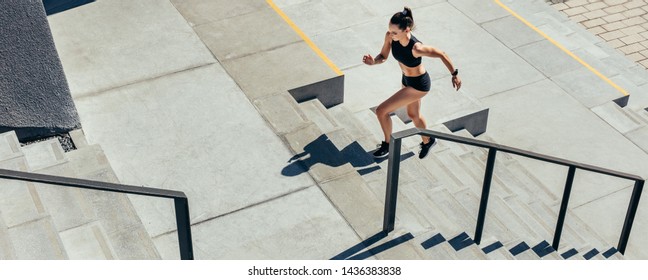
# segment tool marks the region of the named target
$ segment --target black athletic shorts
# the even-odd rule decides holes
[[[402,77],[402,82],[403,86],[408,87],[408,86],[420,91],[428,92],[431,88],[431,81],[429,76],[427,72],[417,77],[408,77],[404,75]]]

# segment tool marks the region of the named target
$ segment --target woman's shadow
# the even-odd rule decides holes
[[[304,147],[304,152],[294,156],[288,161],[290,164],[282,169],[281,174],[285,176],[297,176],[309,170],[314,165],[318,163],[327,165],[333,167],[339,167],[349,162],[355,168],[360,175],[365,175],[375,171],[381,169],[379,165],[372,165],[375,163],[380,163],[388,158],[375,159],[372,154],[373,151],[367,152],[356,140],[348,145],[340,151],[331,141],[326,134],[322,134],[316,139]],[[410,152],[405,154],[401,155],[401,161],[414,156],[414,153]]]

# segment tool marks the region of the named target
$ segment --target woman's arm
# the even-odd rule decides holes
[[[363,62],[368,65],[372,65],[379,64],[383,63],[389,56],[389,54],[391,50],[391,38],[389,34],[389,32],[387,32],[385,36],[385,38],[383,46],[380,53],[374,58],[369,54],[363,56]]]
[[[414,45],[412,52],[414,56],[418,57],[425,56],[436,58],[440,58],[447,68],[452,75],[452,79],[453,87],[458,90],[461,86],[461,81],[457,75],[453,75],[457,69],[454,66],[452,62],[445,52],[442,51],[433,47],[424,45],[420,43]]]

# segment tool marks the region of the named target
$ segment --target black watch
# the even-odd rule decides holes
[[[458,68],[457,70],[456,68],[452,74],[452,76],[457,76],[459,72]]]

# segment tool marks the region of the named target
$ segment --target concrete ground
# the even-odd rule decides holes
[[[293,154],[252,104],[255,100],[333,75],[318,67],[316,55],[309,56],[300,38],[269,7],[267,1],[159,0],[101,0],[48,18],[88,142],[102,147],[122,183],[185,191],[190,199],[196,259],[327,259],[362,241],[306,172],[290,177],[281,174]],[[458,93],[451,88],[449,73],[439,60],[425,59],[425,65],[433,80],[433,91],[424,99],[422,111],[430,127],[446,120],[448,108],[491,108],[487,134],[498,143],[648,177],[648,154],[599,113],[613,100],[624,95],[503,8],[496,0],[346,1],[277,1],[273,2],[345,73],[345,106],[355,114],[377,105],[399,88],[400,72],[393,59],[372,68],[361,64],[361,55],[379,52],[389,17],[405,5],[412,7],[417,26],[415,34],[422,41],[446,51],[460,71],[464,85]],[[648,74],[581,27],[542,0],[500,1],[505,5],[613,81],[625,87],[631,95],[629,106],[637,110],[648,107]],[[602,180],[596,176],[578,173],[574,199],[572,209],[588,222],[604,221],[595,226],[607,240],[618,238],[619,223],[629,195],[628,182],[609,181],[610,189],[589,190],[586,182]],[[164,259],[177,258],[172,207],[132,196],[133,202]],[[627,252],[631,258],[648,259],[648,243],[638,238],[648,233],[648,204],[643,199]],[[564,171],[533,162],[524,162],[549,182],[564,184]],[[299,60],[290,61],[290,55],[302,55],[312,68],[300,68]],[[367,128],[379,132],[377,121]],[[234,32],[239,28],[258,32]],[[622,210],[609,211],[610,204]]]

